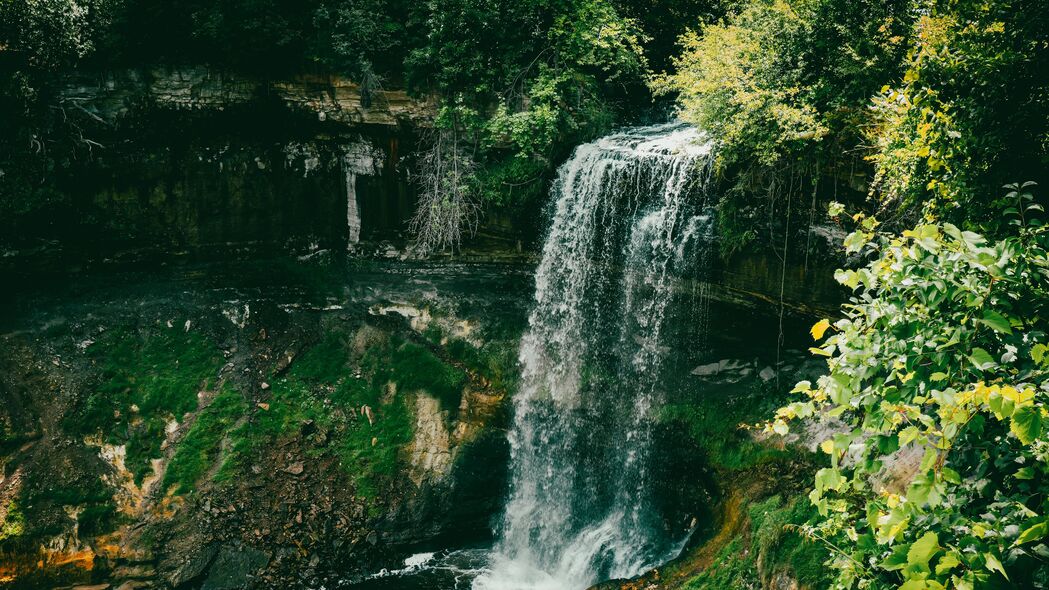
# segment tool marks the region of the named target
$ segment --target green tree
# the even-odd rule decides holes
[[[1002,229],[994,213],[1002,208],[983,201],[1002,184],[1018,177],[1044,181],[1049,152],[1049,13],[1042,2],[1023,0],[935,0],[926,3],[904,77],[883,88],[874,101],[875,123],[868,130],[868,141],[876,149],[871,157],[876,167],[873,189],[884,203],[908,211],[942,217],[959,223],[973,222],[992,232]]]

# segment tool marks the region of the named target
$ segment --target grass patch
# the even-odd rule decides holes
[[[442,362],[426,348],[412,343],[394,340],[381,340],[364,351],[357,368],[351,367],[350,339],[339,333],[330,333],[322,341],[305,352],[292,366],[287,375],[272,380],[267,408],[256,411],[251,421],[231,432],[233,459],[220,469],[217,479],[229,479],[239,469],[244,469],[269,446],[280,440],[302,435],[305,424],[325,436],[323,445],[319,442],[306,452],[315,457],[334,456],[351,478],[359,495],[370,498],[378,497],[385,483],[399,472],[399,453],[413,438],[413,419],[409,393],[416,389],[440,392],[451,399],[457,386],[460,391],[466,375]],[[384,388],[389,381],[398,382],[400,394],[384,399]],[[371,409],[372,424],[360,410],[364,405]]]
[[[17,502],[13,501],[8,504],[6,515],[2,523],[0,523],[0,543],[6,540],[21,536],[25,530],[26,520],[25,516]]]
[[[798,532],[792,530],[792,526],[806,523],[816,516],[816,511],[804,496],[795,497],[786,503],[778,494],[750,506],[748,510],[747,530],[737,535],[719,551],[709,567],[685,583],[683,587],[689,590],[723,590],[729,588],[747,588],[760,586],[760,581],[770,579],[775,573],[784,572],[795,578],[802,588],[826,588],[829,584],[828,573],[823,565],[828,556],[824,548],[807,540]]]
[[[67,430],[81,434],[101,434],[108,443],[127,445],[126,464],[138,483],[150,469],[150,460],[159,456],[167,422],[197,408],[197,392],[214,378],[222,362],[218,351],[200,334],[172,328],[140,333],[109,333],[87,350],[100,375],[99,383],[74,415],[67,417]]]
[[[247,405],[240,393],[226,385],[207,408],[201,411],[190,430],[180,442],[165,473],[163,484],[164,489],[169,489],[172,485],[176,487],[176,493],[184,493],[192,491],[195,485],[217,460],[221,449],[221,442],[233,426],[247,410]]]

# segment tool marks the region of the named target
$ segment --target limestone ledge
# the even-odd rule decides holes
[[[363,100],[360,85],[344,77],[333,75],[300,75],[280,80],[261,79],[200,66],[96,73],[78,73],[67,78],[58,93],[59,104],[66,108],[79,110],[102,122],[112,122],[127,112],[135,101],[148,100],[161,107],[183,110],[222,110],[266,97],[279,99],[291,108],[314,113],[319,120],[348,125],[360,124],[394,126],[404,123],[427,126],[434,116],[437,102],[434,96],[412,97],[402,90],[372,90],[368,101]]]

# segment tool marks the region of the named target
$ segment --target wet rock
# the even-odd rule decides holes
[[[445,416],[441,409],[439,400],[420,392],[416,399],[415,409],[416,419],[415,432],[410,459],[411,470],[409,476],[417,486],[427,479],[439,481],[449,473],[452,464],[451,439],[445,423]],[[378,443],[377,439],[373,439],[372,446]]]
[[[122,566],[117,568],[113,571],[113,575],[116,579],[127,580],[146,580],[154,578],[156,574],[155,570],[151,567],[147,565],[135,565],[133,566]]]
[[[767,382],[775,378],[777,372],[771,367],[765,367],[759,372],[759,376],[763,381]]]
[[[718,362],[718,368],[719,372],[730,371],[737,371],[746,367],[746,363],[742,361],[734,359],[723,359]]]
[[[270,554],[260,550],[248,547],[222,546],[208,571],[208,575],[201,586],[201,590],[233,590],[254,587],[253,580],[260,571],[269,564]]]
[[[173,587],[180,587],[189,584],[202,576],[218,552],[217,546],[209,546],[201,549],[195,553],[190,555],[185,561],[178,566],[172,574],[168,576],[168,580]]]
[[[302,474],[304,471],[304,466],[302,462],[295,462],[290,465],[283,470],[286,473],[297,476]]]
[[[718,363],[711,363],[695,367],[691,372],[692,375],[704,377],[717,375],[720,367]]]

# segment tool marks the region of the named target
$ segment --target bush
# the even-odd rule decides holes
[[[817,472],[810,497],[825,520],[807,530],[835,552],[830,565],[837,571],[835,588],[1041,588],[1049,574],[1042,555],[1049,553],[1049,430],[1044,425],[1049,409],[1049,234],[1033,216],[1040,210],[1018,185],[1008,196],[1018,205],[1003,216],[1011,220],[1012,234],[996,242],[946,223],[920,225],[898,236],[877,233],[875,220],[856,215],[861,225],[845,242],[847,252],[870,254],[874,259],[860,269],[838,271],[836,279],[856,292],[836,322],[824,320],[813,326],[813,336],[822,343],[811,351],[828,359],[828,373],[814,384],[803,381],[794,389],[807,399],[782,407],[768,429],[785,434],[792,419],[822,414],[839,417],[847,427],[821,444],[831,464]],[[897,485],[884,478],[888,458],[902,454],[920,459],[916,472],[901,471]]]

